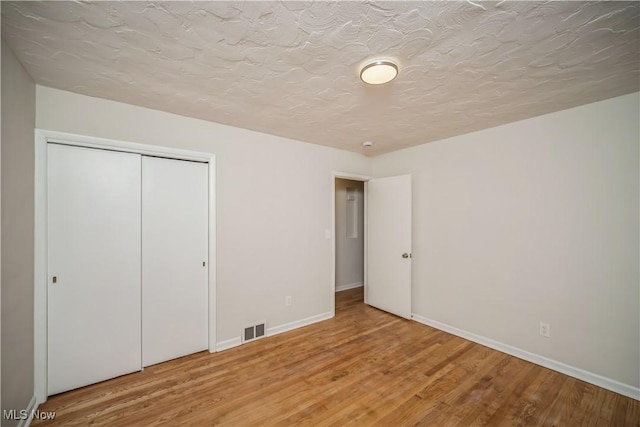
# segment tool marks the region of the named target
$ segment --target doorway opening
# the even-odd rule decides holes
[[[365,266],[365,181],[343,178],[336,176],[334,182],[334,219],[335,271],[334,271],[336,307],[337,312],[342,307],[364,302]]]

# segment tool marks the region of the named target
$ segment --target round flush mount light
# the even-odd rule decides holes
[[[369,147],[373,146],[373,142],[369,141],[366,141],[361,144],[365,147]]]
[[[398,66],[392,61],[388,60],[376,59],[366,64],[360,71],[360,77],[362,81],[368,84],[377,85],[389,82],[395,78],[398,74]]]

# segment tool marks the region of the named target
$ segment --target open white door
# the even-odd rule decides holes
[[[411,318],[411,218],[412,206],[411,175],[398,176],[371,180],[367,182],[367,276],[366,303],[375,307],[408,319]]]

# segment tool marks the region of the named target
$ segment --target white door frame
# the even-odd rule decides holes
[[[363,211],[364,224],[364,298],[365,304],[367,300],[367,183],[372,177],[368,176],[334,171],[331,175],[331,256],[332,273],[331,284],[331,290],[332,294],[331,303],[331,316],[335,318],[335,302],[336,272],[336,240],[335,236],[336,232],[335,181],[338,178],[364,182],[364,213]]]
[[[209,181],[209,254],[208,301],[209,319],[208,324],[209,352],[216,352],[216,236],[215,183],[215,154],[193,151],[92,137],[40,129],[35,129],[35,177],[34,190],[35,194],[34,231],[34,389],[37,404],[47,401],[47,366],[48,338],[47,334],[48,310],[48,247],[47,176],[47,143],[59,143],[67,145],[135,153],[146,155],[208,163]]]

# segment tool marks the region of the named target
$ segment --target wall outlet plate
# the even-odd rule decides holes
[[[540,335],[546,337],[550,337],[550,324],[544,322],[540,322],[539,327],[539,331]]]

